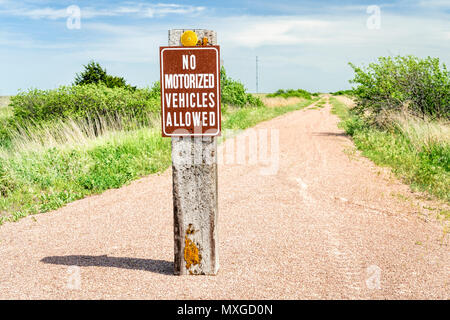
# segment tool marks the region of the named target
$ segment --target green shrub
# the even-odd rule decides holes
[[[263,105],[262,101],[258,98],[246,92],[244,85],[240,82],[227,77],[226,72],[224,67],[222,67],[220,77],[221,75],[221,100],[222,106],[226,109],[227,104],[237,107],[244,107],[249,106],[262,107]]]
[[[357,104],[354,110],[361,115],[365,115],[371,123],[376,123],[376,117],[387,111],[406,111],[421,117],[441,118],[450,119],[450,74],[447,70],[445,64],[441,65],[438,58],[430,58],[422,59],[412,56],[398,57],[380,57],[377,63],[372,63],[366,68],[361,68],[349,63],[355,72],[355,76],[351,83],[358,84],[354,91]]]
[[[86,69],[76,76],[74,84],[76,85],[95,84],[99,84],[103,83],[105,85],[109,88],[116,88],[116,87],[129,89],[130,90],[134,90],[137,88],[128,85],[123,77],[114,76],[108,75],[106,69],[103,69],[100,64],[92,61],[83,67]]]
[[[57,89],[51,90],[43,90],[33,89],[26,92],[21,92],[17,95],[11,98],[11,105],[13,109],[13,117],[9,120],[14,126],[18,127],[64,119],[95,119],[96,117],[107,116],[111,117],[115,116],[132,117],[146,124],[149,113],[159,113],[160,107],[160,100],[159,85],[157,82],[152,89],[138,89],[131,91],[125,88],[109,88],[103,84],[88,84],[80,86],[63,86]]]
[[[353,96],[354,94],[353,90],[351,89],[349,90],[341,90],[334,92],[330,93],[333,95],[346,95]]]
[[[292,97],[297,97],[301,98],[310,99],[312,98],[312,95],[317,96],[319,95],[317,94],[312,94],[305,90],[301,89],[299,89],[295,90],[291,89],[286,90],[280,89],[274,93],[266,95],[268,96],[266,97],[281,97],[285,98]]]

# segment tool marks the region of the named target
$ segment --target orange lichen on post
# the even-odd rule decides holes
[[[186,264],[186,269],[189,269],[192,265],[196,265],[199,264],[201,259],[198,248],[193,241],[192,241],[186,236],[185,235],[185,240],[184,257]]]
[[[192,224],[189,224],[187,231],[186,229],[186,233],[187,235],[191,234],[194,234],[195,232],[194,228],[193,228]]]

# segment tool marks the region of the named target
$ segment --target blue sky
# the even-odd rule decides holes
[[[352,72],[347,63],[368,64],[379,56],[413,54],[419,56],[435,56],[450,66],[450,0],[342,1],[281,0],[215,1],[63,1],[24,1],[0,0],[0,95],[10,95],[29,88],[49,89],[71,84],[76,73],[82,71],[82,65],[92,60],[99,61],[111,74],[123,76],[130,83],[141,87],[150,85],[159,78],[158,46],[167,44],[167,30],[175,28],[202,28],[216,30],[224,64],[229,75],[242,81],[250,91],[255,91],[255,56],[259,57],[259,92],[271,92],[281,88],[302,88],[312,91],[328,92],[350,87],[348,80],[352,78]],[[67,7],[77,5],[81,11],[80,29],[67,28]]]

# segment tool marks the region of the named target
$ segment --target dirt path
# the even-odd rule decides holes
[[[448,241],[441,224],[432,217],[425,215],[423,205],[434,205],[418,201],[408,188],[391,177],[388,171],[377,167],[354,152],[351,142],[336,126],[338,121],[327,104],[323,109],[297,111],[258,125],[256,129],[279,129],[280,162],[277,174],[266,176],[260,174],[261,167],[246,165],[221,165],[219,170],[219,211],[220,271],[217,277],[179,277],[171,275],[173,255],[171,175],[170,170],[160,175],[149,176],[122,188],[75,202],[57,211],[26,218],[0,227],[0,298],[65,298],[224,299],[260,298],[265,299],[356,298],[450,298],[450,257]]]

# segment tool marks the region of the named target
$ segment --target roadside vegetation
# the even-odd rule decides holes
[[[10,100],[9,96],[0,96],[0,108],[5,107],[9,104],[9,98]]]
[[[320,94],[316,93],[311,93],[305,90],[301,89],[293,90],[295,89],[282,90],[284,89],[280,89],[275,92],[267,95],[267,97],[280,97],[284,98],[295,97],[307,99],[311,99],[313,95],[314,96],[318,96]]]
[[[12,97],[9,107],[0,108],[0,224],[6,221],[14,221],[25,216],[56,209],[72,201],[113,188],[117,188],[145,175],[164,171],[171,164],[171,149],[170,138],[161,138],[160,117],[160,91],[158,82],[150,88],[136,88],[126,83],[123,78],[110,76],[97,64],[92,61],[76,79],[74,85],[51,90],[29,90]],[[307,98],[298,103],[275,108],[264,105],[260,99],[248,93],[242,84],[228,77],[222,68],[223,129],[244,129],[287,112],[299,109],[311,103]]]
[[[351,109],[334,98],[330,99],[333,106],[333,112],[342,119],[341,126],[353,139],[356,146],[366,156],[378,164],[391,167],[394,173],[415,190],[424,191],[450,202],[450,75],[446,67],[435,58],[420,59],[412,56],[382,58],[365,68],[351,65],[355,72],[355,77],[351,82],[356,84],[354,91],[356,105]]]
[[[329,92],[333,95],[342,95],[353,96],[354,94],[353,90],[351,89],[347,90],[341,90],[334,92]]]
[[[7,106],[9,105],[6,104],[4,105],[0,105],[0,124],[4,122],[1,121],[5,121],[7,118],[11,117],[12,113],[12,109]],[[8,102],[9,104],[9,101]]]
[[[311,93],[303,89],[291,89],[283,90],[285,89],[280,89],[275,92],[268,94],[260,94],[258,95],[266,106],[273,107],[283,106],[287,106],[300,103],[306,100],[315,100],[319,98],[320,93]]]

